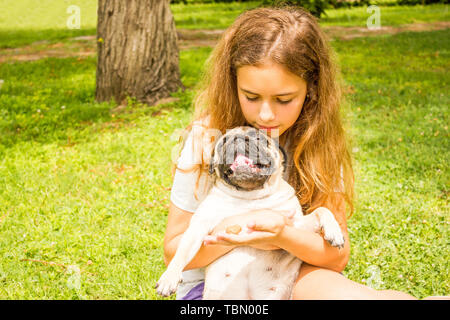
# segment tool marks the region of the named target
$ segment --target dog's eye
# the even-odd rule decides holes
[[[233,174],[233,170],[230,168],[225,171],[225,175],[227,175],[228,176]]]

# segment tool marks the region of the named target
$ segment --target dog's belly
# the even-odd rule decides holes
[[[244,300],[250,299],[257,300],[269,299],[273,300],[286,299],[290,298],[293,285],[297,277],[302,261],[283,250],[273,250],[269,251],[243,246],[234,249],[230,252],[212,263],[205,269],[205,282],[204,299],[220,299],[231,300],[235,299]]]

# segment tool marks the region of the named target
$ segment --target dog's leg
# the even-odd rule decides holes
[[[301,229],[312,230],[316,232],[322,232],[325,240],[327,240],[332,246],[342,248],[344,245],[345,240],[342,231],[333,214],[330,210],[324,207],[319,207],[311,213],[307,215],[294,220],[294,227]]]
[[[161,277],[156,285],[157,291],[160,295],[168,296],[174,293],[178,285],[182,280],[181,275],[184,268],[195,256],[202,245],[203,239],[208,233],[210,228],[207,226],[211,225],[207,219],[200,219],[194,215],[188,228],[180,239],[180,242],[175,255],[168,267]]]

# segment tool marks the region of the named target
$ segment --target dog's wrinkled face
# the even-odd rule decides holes
[[[211,173],[215,172],[219,178],[229,185],[239,190],[251,191],[263,188],[265,183],[275,174],[282,174],[284,157],[277,143],[269,137],[261,130],[256,129],[252,127],[238,127],[228,131],[218,140],[214,150],[210,170]]]

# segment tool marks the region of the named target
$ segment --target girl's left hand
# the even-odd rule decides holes
[[[277,249],[276,243],[283,229],[287,224],[291,224],[291,219],[294,213],[285,215],[271,210],[265,210],[252,213],[250,213],[251,217],[250,221],[246,225],[239,234],[232,234],[221,231],[215,234],[206,236],[204,240],[205,245],[215,244],[224,245],[245,245],[267,250]]]

